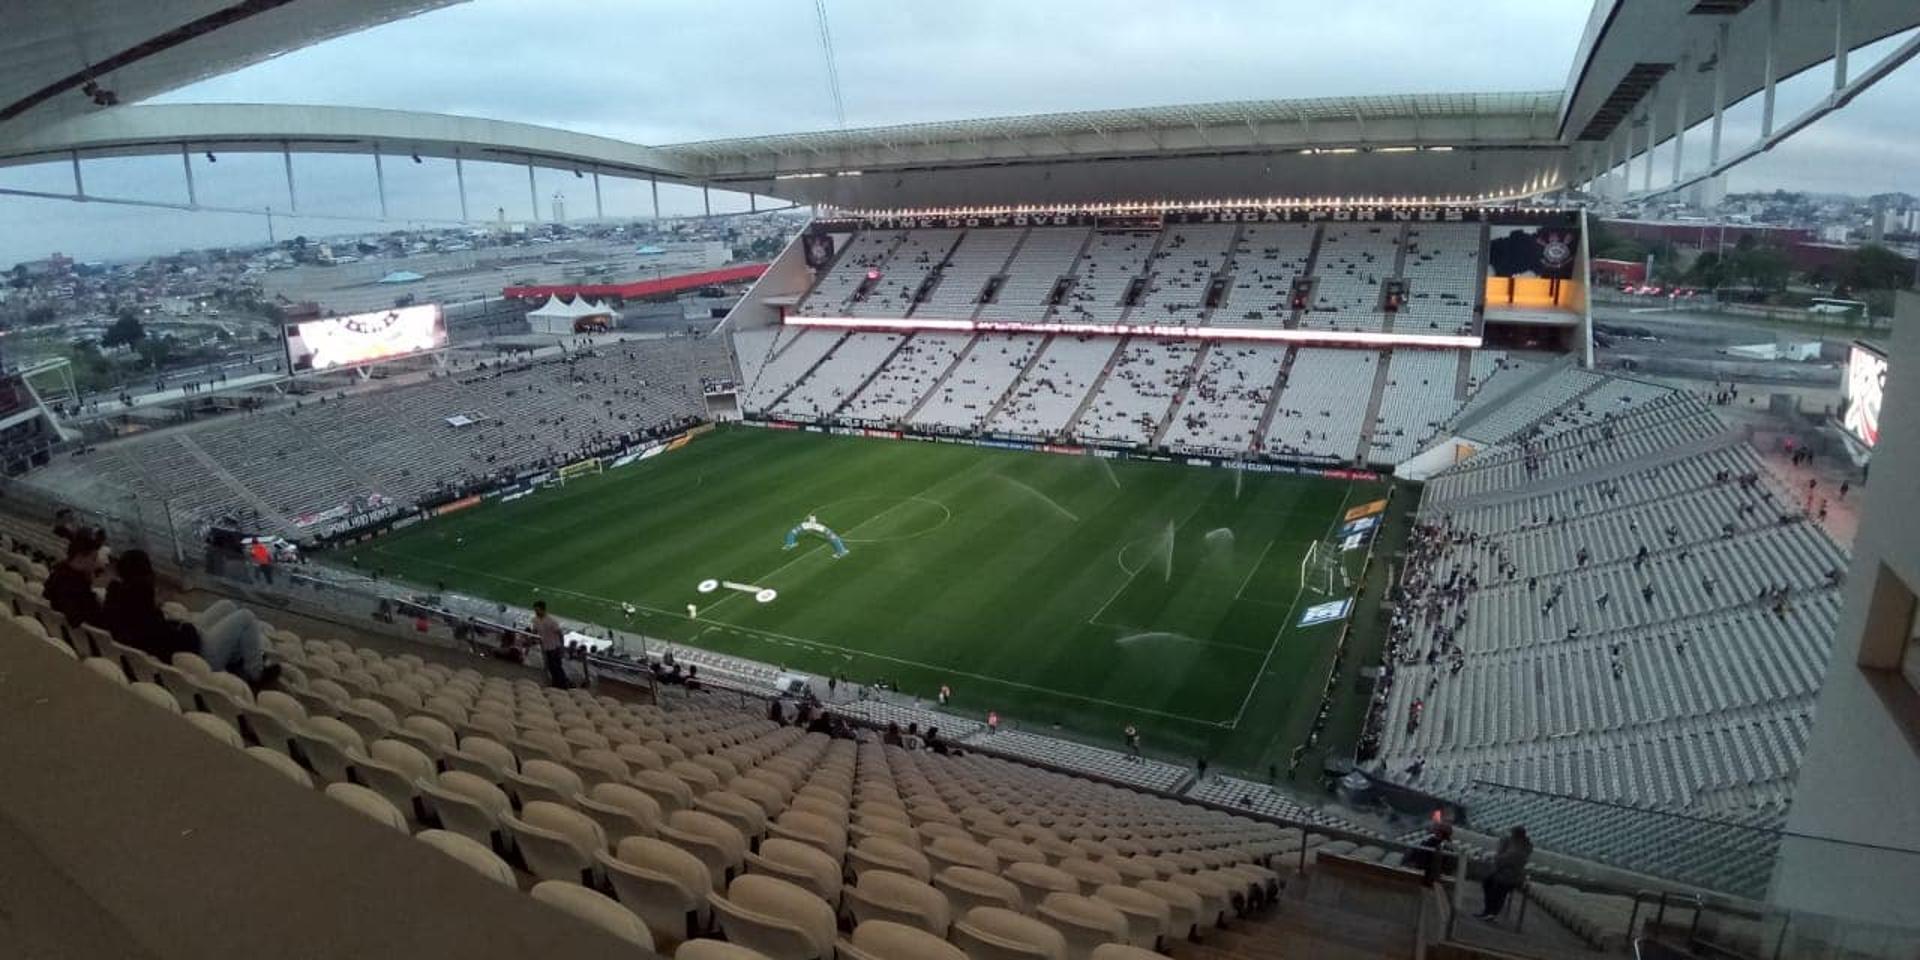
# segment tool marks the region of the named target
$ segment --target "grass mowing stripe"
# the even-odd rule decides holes
[[[1207,754],[1221,764],[1262,759],[1302,704],[1317,701],[1325,667],[1314,667],[1332,638],[1314,630],[1295,634],[1286,599],[1300,596],[1299,574],[1273,559],[1321,537],[1354,491],[1347,482],[1154,463],[736,428],[718,430],[668,454],[507,503],[491,502],[394,533],[361,551],[399,578],[526,606],[538,590],[560,614],[820,674],[836,671],[861,682],[884,678],[923,697],[950,681],[962,714],[993,709],[1025,725],[1052,725],[1111,742],[1128,721],[1141,721],[1151,750]],[[811,511],[849,541],[850,555],[832,561],[813,543],[795,557],[780,550],[785,532]],[[774,585],[780,596],[766,605],[697,593],[694,585],[707,577]],[[1144,573],[1114,564],[1129,543],[1161,536],[1174,524],[1170,571],[1164,554],[1140,558]],[[698,622],[685,618],[685,604],[705,602]],[[631,625],[619,613],[623,602],[640,611]]]

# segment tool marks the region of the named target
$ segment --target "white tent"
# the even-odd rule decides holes
[[[608,327],[617,324],[618,313],[603,305],[589,302],[583,297],[578,297],[570,304],[561,302],[557,297],[550,296],[546,303],[527,314],[531,332],[538,334],[567,335],[574,333],[577,321],[590,317],[607,317]]]

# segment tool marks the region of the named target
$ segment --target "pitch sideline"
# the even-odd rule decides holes
[[[1206,720],[1140,706],[1050,688],[896,656],[855,649],[821,641],[738,624],[713,622],[704,629],[728,629],[758,637],[764,641],[779,642],[856,657],[864,657],[1081,702],[1094,704],[1216,729],[1233,729],[1227,721]],[[453,571],[533,588],[545,593],[577,598],[619,609],[623,602],[591,594],[553,587],[530,581],[418,557],[398,557],[409,561],[437,566]],[[685,614],[635,602],[634,608],[685,620]],[[375,545],[374,551],[383,555],[396,556]]]

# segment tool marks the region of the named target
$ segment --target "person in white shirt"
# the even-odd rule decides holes
[[[536,601],[533,606],[534,616],[531,625],[531,631],[538,640],[546,670],[552,685],[560,689],[568,689],[572,686],[565,672],[565,655],[563,631],[558,621],[549,615],[544,601]]]

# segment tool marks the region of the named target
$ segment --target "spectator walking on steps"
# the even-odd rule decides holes
[[[1484,905],[1482,912],[1475,918],[1490,921],[1499,917],[1511,892],[1522,887],[1525,882],[1525,870],[1533,848],[1524,826],[1516,826],[1499,844],[1494,860],[1493,870],[1482,882]]]
[[[563,633],[557,620],[548,614],[545,601],[541,600],[533,604],[534,617],[531,624],[531,629],[539,643],[545,667],[551,684],[559,689],[569,689],[570,685],[565,670]]]

